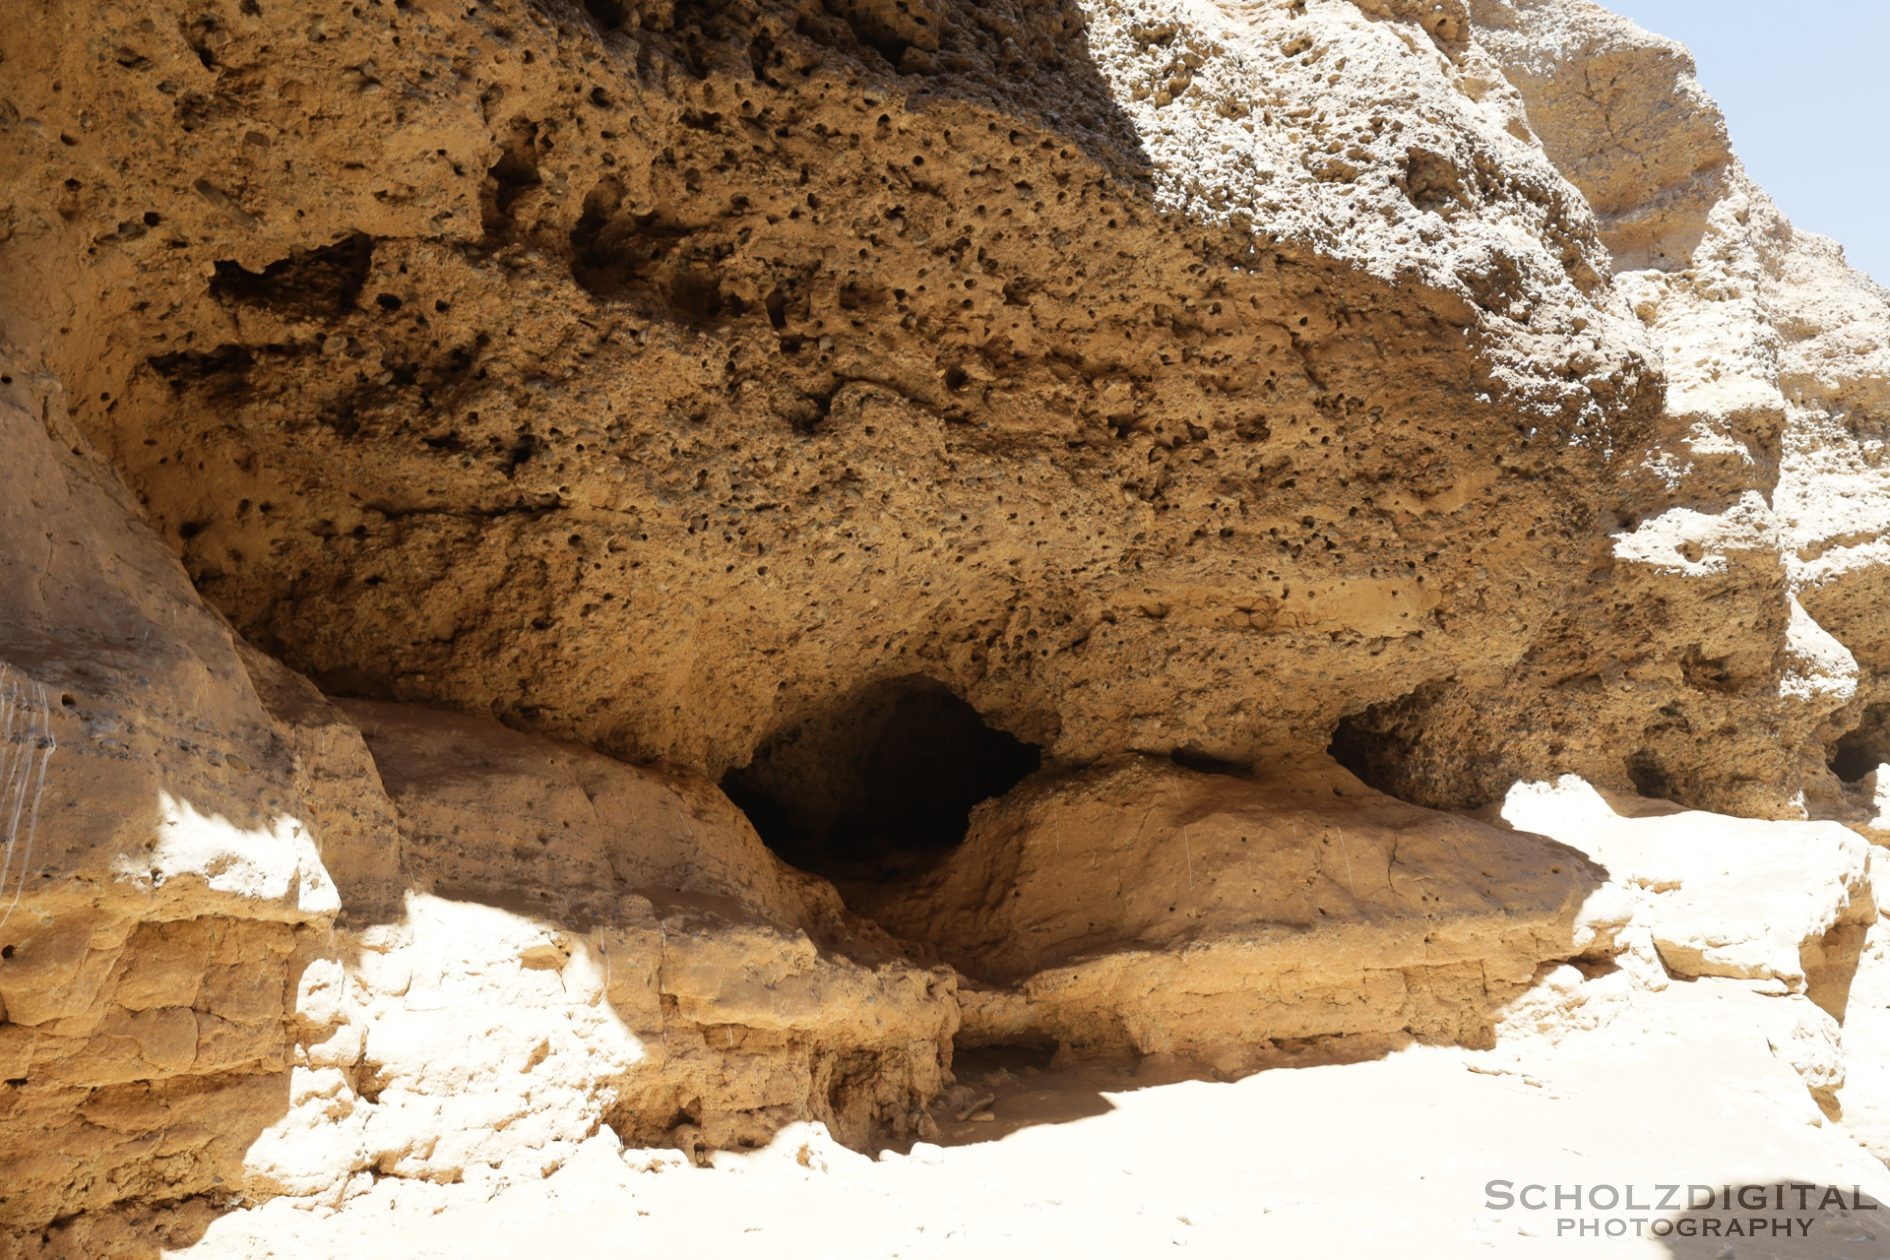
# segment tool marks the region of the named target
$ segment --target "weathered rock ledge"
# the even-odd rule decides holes
[[[1786,221],[1745,175],[1684,51],[1582,0],[1296,0],[1228,7],[1163,0],[490,0],[28,2],[0,34],[0,1244],[23,1254],[145,1254],[255,1221],[350,1219],[351,1204],[521,1202],[556,1173],[617,1185],[624,1148],[678,1147],[694,1162],[794,1135],[868,1151],[968,1124],[962,1057],[992,1051],[1231,1078],[1273,1064],[1409,1058],[1516,1076],[1640,1029],[1676,1045],[1709,1023],[1738,1044],[1707,1066],[1763,1092],[1783,1150],[1890,1152],[1890,967],[1879,866],[1890,759],[1890,296]]]

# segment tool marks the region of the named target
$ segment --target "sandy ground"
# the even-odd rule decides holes
[[[1214,1256],[1470,1256],[1890,1257],[1890,1173],[1828,1119],[1750,1017],[1752,1004],[1779,1000],[1710,979],[1656,993],[1623,990],[1602,1004],[1602,1024],[1551,1045],[1536,1037],[1483,1052],[1417,1046],[1366,1062],[1271,1069],[1238,1081],[1150,1084],[1122,1071],[965,1066],[961,1079],[994,1097],[988,1119],[950,1123],[940,1143],[873,1158],[838,1147],[817,1126],[794,1126],[765,1151],[690,1168],[673,1152],[621,1151],[606,1132],[550,1178],[471,1203],[453,1188],[383,1180],[335,1214],[312,1212],[284,1200],[219,1219],[189,1257],[415,1256],[450,1257],[698,1255],[719,1257],[1150,1256],[1181,1249]],[[1656,1206],[1668,1185],[1792,1185],[1843,1188],[1843,1208],[1696,1212]],[[1630,1189],[1646,1210],[1583,1211],[1490,1206],[1488,1182]],[[1767,1220],[1763,1238],[1727,1237],[1728,1221]],[[1809,1220],[1778,1237],[1773,1219]]]

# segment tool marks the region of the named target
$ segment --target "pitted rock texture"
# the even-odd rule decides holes
[[[1890,747],[1858,748],[1842,776],[1825,770],[1846,735],[1869,737],[1882,689],[1885,383],[1890,377],[1890,306],[1880,285],[1846,268],[1834,243],[1794,230],[1739,166],[1685,51],[1584,0],[1479,0],[1471,7],[1476,38],[1516,86],[1545,153],[1593,205],[1614,264],[1610,288],[1640,319],[1665,382],[1664,403],[1647,445],[1623,461],[1604,581],[1575,590],[1563,616],[1503,678],[1428,684],[1359,718],[1351,738],[1381,787],[1435,804],[1496,800],[1523,761],[1545,765],[1544,778],[1574,768],[1598,785],[1746,815],[1866,822],[1875,808],[1854,784]]]
[[[122,467],[208,597],[256,642],[335,690],[474,707],[628,756],[667,756],[716,775],[841,694],[910,673],[932,677],[1059,762],[1178,745],[1233,759],[1322,747],[1343,714],[1519,655],[1604,558],[1611,487],[1659,408],[1659,380],[1637,324],[1604,284],[1607,259],[1586,206],[1521,132],[1519,101],[1459,28],[1447,58],[1415,24],[1342,6],[1258,8],[1240,18],[1181,8],[943,5],[902,16],[771,4],[583,10],[513,3],[464,12],[417,4],[285,23],[230,7],[184,31],[143,31],[99,10],[91,42],[20,49],[19,157],[61,200],[16,205],[19,287],[62,288],[81,269],[110,317],[110,346],[56,312],[40,324],[90,437]],[[137,115],[179,130],[182,148],[123,154],[84,120]]]
[[[913,673],[933,678],[1059,763],[1179,746],[1239,761],[1340,745],[1373,781],[1435,806],[1486,804],[1518,776],[1577,771],[1602,785],[1780,817],[1837,793],[1816,754],[1877,685],[1871,591],[1881,566],[1868,400],[1884,380],[1885,301],[1783,221],[1741,173],[1683,52],[1586,3],[1279,4],[1226,13],[1197,6],[488,6],[469,14],[425,4],[267,19],[235,5],[147,31],[116,8],[69,17],[88,40],[30,42],[9,57],[17,99],[8,328],[59,372],[82,430],[124,471],[209,598],[257,643],[336,691],[469,706],[629,757],[663,756],[717,775],[845,694]],[[1792,608],[1864,655],[1860,681],[1806,685]],[[168,128],[177,145],[124,145],[105,120]]]
[[[1613,1018],[1736,1019],[1797,1091],[1890,1151],[1863,1030],[1881,1027],[1885,942],[1851,833],[1886,835],[1889,296],[1786,222],[1745,175],[1684,51],[1582,0],[1072,0],[985,4],[962,0],[201,0],[186,12],[133,0],[27,0],[0,47],[0,1117],[0,1249],[94,1255],[191,1241],[215,1212],[280,1196],[313,1208],[510,1190],[625,1142],[747,1148],[812,1120],[854,1145],[933,1132],[955,1042],[1204,1059],[1228,1073],[1329,1044],[1571,1040]],[[1002,753],[961,847],[922,750],[887,759],[871,723],[993,736]],[[802,865],[864,860],[839,890],[778,860],[717,782],[822,836]],[[1513,782],[1617,793],[1538,823],[1572,848],[1492,822]]]

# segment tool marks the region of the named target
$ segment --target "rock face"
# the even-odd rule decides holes
[[[11,400],[0,405],[0,441],[11,488],[0,508],[0,628],[7,658],[0,668],[0,839],[4,839],[4,895],[0,897],[0,1070],[0,1138],[9,1171],[0,1218],[30,1225],[127,1201],[154,1202],[240,1181],[243,1152],[280,1096],[290,1056],[293,985],[307,946],[336,916],[340,900],[311,835],[311,803],[298,792],[290,758],[224,624],[195,598],[185,573],[84,458],[54,412],[35,414]]]
[[[1639,892],[1646,912],[1639,918],[1667,971],[1681,977],[1718,976],[1773,981],[1794,993],[1808,994],[1831,1014],[1842,1017],[1866,927],[1877,918],[1866,841],[1834,823],[1763,823],[1676,809],[1668,803],[1634,798],[1612,801],[1570,776],[1557,784],[1519,784],[1508,796],[1502,817],[1514,826],[1567,840]]]
[[[955,1046],[1152,1057],[1231,1074],[1303,1052],[1368,1055],[1413,1039],[1517,1054],[1590,1031],[1680,976],[1707,984],[1659,1008],[1745,1026],[1874,1151],[1890,1151],[1889,1094],[1872,1065],[1890,984],[1866,844],[1887,836],[1877,785],[1890,758],[1889,296],[1785,221],[1745,175],[1684,51],[1582,0],[1296,0],[1228,7],[1159,0],[492,0],[491,4],[30,0],[0,48],[0,1155],[8,1246],[86,1254],[196,1238],[212,1214],[272,1197],[334,1208],[407,1184],[503,1192],[613,1144],[753,1148],[808,1120],[853,1145],[936,1135]]]
[[[1607,261],[1587,208],[1538,150],[1491,124],[1491,110],[1521,111],[1486,56],[1464,48],[1486,85],[1470,93],[1420,29],[1351,9],[1259,11],[1248,21],[1110,7],[942,5],[902,15],[749,5],[411,8],[299,24],[228,11],[189,39],[93,18],[90,44],[22,49],[10,65],[46,140],[21,134],[21,169],[78,179],[72,216],[22,205],[20,285],[66,289],[70,257],[98,284],[113,264],[140,278],[105,301],[115,350],[67,334],[79,425],[125,472],[207,596],[250,638],[331,688],[483,708],[624,755],[670,757],[717,774],[854,689],[903,674],[930,676],[1064,763],[1136,746],[1245,758],[1285,747],[1323,748],[1340,716],[1496,659],[1513,660],[1603,557],[1614,471],[1644,445],[1660,395],[1642,331],[1604,282]],[[81,116],[176,119],[186,145],[123,158]]]
[[[1859,761],[1890,752],[1871,721],[1883,682],[1877,647],[1885,494],[1881,426],[1890,339],[1884,290],[1848,269],[1832,243],[1793,230],[1732,157],[1721,120],[1699,90],[1686,52],[1591,4],[1477,2],[1470,10],[1476,39],[1515,85],[1543,151],[1583,194],[1614,265],[1610,291],[1636,314],[1665,382],[1664,404],[1646,442],[1618,466],[1627,491],[1616,500],[1602,582],[1576,592],[1563,633],[1542,636],[1500,684],[1430,687],[1367,718],[1364,731],[1387,739],[1368,751],[1397,790],[1435,801],[1496,798],[1491,786],[1529,761],[1528,774],[1560,771],[1534,761],[1538,739],[1567,747],[1561,770],[1583,765],[1595,784],[1759,817],[1862,816],[1846,785],[1877,763],[1827,775],[1819,761],[1853,731],[1865,737]],[[1509,746],[1481,778],[1462,750]]]
[[[343,1014],[365,1046],[349,1066],[377,1097],[366,1146],[375,1167],[397,1166],[408,1152],[374,1136],[380,1122],[422,1147],[443,1132],[478,1137],[505,1126],[487,1111],[516,1082],[516,1116],[567,1127],[561,1138],[575,1145],[607,1119],[627,1139],[661,1140],[676,1129],[712,1147],[761,1144],[788,1120],[818,1118],[845,1141],[918,1134],[924,1103],[940,1090],[958,1017],[955,975],[908,964],[881,932],[847,914],[832,886],[782,865],[720,791],[696,777],[663,775],[472,719],[381,704],[352,705],[398,813],[409,905],[400,926],[364,929],[355,1008]],[[567,1103],[539,1098],[536,1060],[583,1078]],[[460,1151],[451,1162],[418,1162],[430,1177],[461,1179],[473,1158]],[[552,1165],[556,1160],[510,1131],[492,1143],[496,1156],[522,1147]],[[439,1062],[441,1044],[466,1044],[481,1066]],[[382,1120],[398,1094],[419,1118]],[[543,1008],[549,1024],[515,1018],[516,1010]],[[487,1074],[508,1085],[467,1087]]]
[[[1618,897],[1600,893],[1609,873],[1564,845],[1404,804],[1366,789],[1341,770],[1309,767],[1258,780],[1192,772],[1165,762],[1134,761],[1022,788],[978,810],[964,844],[911,888],[849,890],[856,905],[903,938],[934,942],[942,957],[969,976],[1006,988],[968,993],[962,1042],[1040,1042],[1101,1050],[1212,1055],[1223,1063],[1313,1036],[1392,1041],[1412,1036],[1470,1045],[1488,1040],[1496,1011],[1552,964],[1576,957],[1609,958],[1624,915]]]

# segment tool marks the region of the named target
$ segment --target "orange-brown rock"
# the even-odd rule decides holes
[[[1599,1094],[1585,1062],[1644,1036],[1698,1057],[1702,1078],[1766,1099],[1748,1133],[1861,1185],[1846,1133],[1890,1151],[1890,1092],[1873,1066],[1890,950],[1861,841],[1886,835],[1889,301],[1826,241],[1796,232],[1746,176],[1684,50],[1581,0],[1041,0],[359,0],[28,0],[0,31],[0,1158],[0,1251],[102,1255],[194,1242],[241,1253],[249,1221],[310,1245],[488,1197],[513,1208],[555,1183],[622,1191],[625,1143],[713,1153],[783,1141],[794,1168],[975,1125],[983,1080],[955,1052],[1145,1058],[1194,1076],[1424,1046],[1372,1076],[1462,1098],[1459,1067]],[[1625,1089],[1657,1094],[1685,1074],[1666,1058]],[[1592,1136],[1584,1114],[1529,1105],[1541,1123]]]
[[[1096,1051],[1207,1055],[1226,1065],[1311,1037],[1343,1037],[1380,1045],[1416,1037],[1468,1045],[1487,1042],[1497,1011],[1554,964],[1578,957],[1607,958],[1627,914],[1602,868],[1565,845],[1386,799],[1335,767],[1296,766],[1262,780],[1194,772],[1163,762],[1136,760],[1020,789],[978,810],[964,844],[909,888],[850,890],[861,909],[907,939],[932,943],[959,971],[998,988],[968,991],[963,1042],[1038,1043]]]

